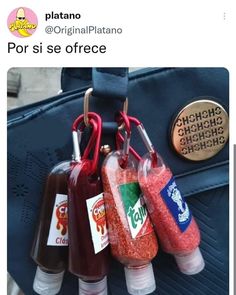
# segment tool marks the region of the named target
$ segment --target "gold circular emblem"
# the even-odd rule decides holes
[[[228,114],[224,108],[218,103],[209,99],[201,99],[189,104],[182,109],[176,117],[172,126],[171,135],[173,145],[178,154],[190,160],[199,161],[211,158],[219,152],[225,145],[228,139],[229,133],[229,119]]]

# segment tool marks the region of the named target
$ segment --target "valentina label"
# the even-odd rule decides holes
[[[68,212],[67,195],[61,194],[57,194],[55,200],[52,216],[48,239],[47,244],[49,246],[68,246]]]
[[[119,186],[119,191],[120,191],[129,226],[132,238],[140,237],[153,231],[153,229],[149,218],[147,212],[146,207],[144,203],[139,185],[137,182],[132,182],[134,183],[130,183],[124,184]]]
[[[92,238],[94,249],[95,254],[96,254],[102,250],[109,244],[108,235],[107,225],[106,223],[105,206],[103,197],[103,193],[100,194],[86,200],[89,220]]]
[[[167,184],[161,191],[161,195],[169,209],[175,220],[181,231],[184,232],[190,224],[192,216],[187,204],[181,194],[179,190],[173,177],[172,177]]]

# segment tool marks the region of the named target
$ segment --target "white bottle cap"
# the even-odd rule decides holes
[[[102,280],[95,282],[86,282],[81,279],[79,279],[79,295],[107,295],[107,277],[105,276]]]
[[[133,295],[143,295],[151,293],[156,289],[156,285],[153,270],[152,265],[150,262],[149,264],[143,267],[137,268],[131,268],[125,267],[125,275],[127,288],[129,293]]]
[[[194,251],[186,255],[174,255],[175,259],[180,271],[185,274],[189,275],[193,275],[198,273],[202,271],[204,269],[205,265],[205,263],[200,250],[198,246]]]
[[[35,292],[41,295],[53,295],[58,294],[61,288],[62,283],[63,279],[64,271],[59,273],[53,274],[55,273],[49,273],[42,271],[43,270],[39,268],[41,267],[37,267],[37,268],[33,284],[33,288]]]

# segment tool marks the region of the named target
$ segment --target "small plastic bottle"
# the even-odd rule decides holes
[[[139,183],[144,195],[145,201],[153,224],[161,245],[164,251],[173,255],[181,272],[188,275],[193,275],[202,271],[205,265],[202,255],[199,248],[200,240],[200,234],[199,229],[192,214],[187,204],[181,195],[171,171],[165,164],[162,159],[154,150],[153,153],[146,154],[141,160],[139,165],[138,174]]]
[[[138,164],[132,155],[127,156],[125,168],[120,166],[123,155],[122,150],[112,152],[106,157],[102,167],[102,177],[104,192],[104,197],[110,244],[112,255],[120,262],[124,265],[127,288],[130,294],[137,294],[143,295],[148,294],[154,291],[156,287],[151,260],[156,256],[158,250],[158,246],[155,234],[142,199],[140,195],[141,191],[138,182],[137,168]]]
[[[88,113],[90,123],[90,127],[93,131],[88,144],[84,152],[81,160],[76,163],[73,168],[70,175],[68,185],[69,232],[69,263],[68,268],[71,273],[78,277],[79,285],[79,295],[107,295],[107,276],[109,268],[110,253],[108,235],[105,216],[105,212],[101,179],[100,178],[97,167],[101,136],[101,119],[96,113]],[[75,131],[84,118],[80,116],[72,125]],[[91,151],[93,151],[93,159],[88,158]],[[76,148],[76,140],[74,140],[74,151]]]
[[[47,178],[46,186],[41,209],[38,227],[35,236],[31,252],[31,256],[37,265],[38,265],[33,285],[33,288],[36,293],[43,295],[53,295],[59,293],[61,286],[65,269],[67,268],[68,254],[68,231],[67,224],[68,220],[67,191],[67,183],[71,167],[71,161],[65,161],[58,164],[52,169]]]
[[[71,174],[69,184],[69,271],[79,278],[79,294],[84,295],[88,294],[105,295],[107,294],[107,290],[106,277],[108,273],[109,265],[109,256],[108,237],[106,228],[105,217],[104,205],[101,182],[97,176],[94,180],[90,179],[90,170],[91,166],[88,161],[84,161],[79,165],[75,166]],[[104,246],[101,242],[101,234],[104,239]],[[101,217],[92,217],[97,214],[101,214]],[[98,239],[97,244],[95,240],[96,236]]]

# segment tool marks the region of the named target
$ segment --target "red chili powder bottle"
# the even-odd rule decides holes
[[[120,167],[120,160],[124,151],[116,151],[110,153],[105,159],[102,168],[102,177],[104,193],[104,197],[109,237],[112,255],[125,266],[125,272],[127,288],[130,294],[148,294],[154,291],[156,287],[151,261],[156,256],[158,249],[157,241],[144,203],[140,196],[141,192],[138,182],[137,173],[137,162],[132,155],[129,155],[125,168]]]
[[[182,196],[177,186],[171,170],[165,165],[161,157],[155,153],[153,154],[149,153],[144,156],[140,162],[138,172],[138,177],[140,186],[143,192],[148,211],[162,247],[164,251],[174,255],[177,264],[181,272],[185,274],[191,275],[199,273],[205,266],[204,261],[199,248],[200,240],[200,234],[199,229],[191,213],[187,204]]]
[[[43,295],[48,294],[52,295],[57,294],[60,290],[63,278],[64,272],[67,267],[68,255],[68,232],[67,223],[68,219],[67,212],[67,183],[71,167],[70,161],[65,161],[58,164],[52,169],[47,178],[46,186],[41,209],[38,227],[35,236],[31,252],[31,256],[37,265],[38,265],[33,285],[34,291]]]

